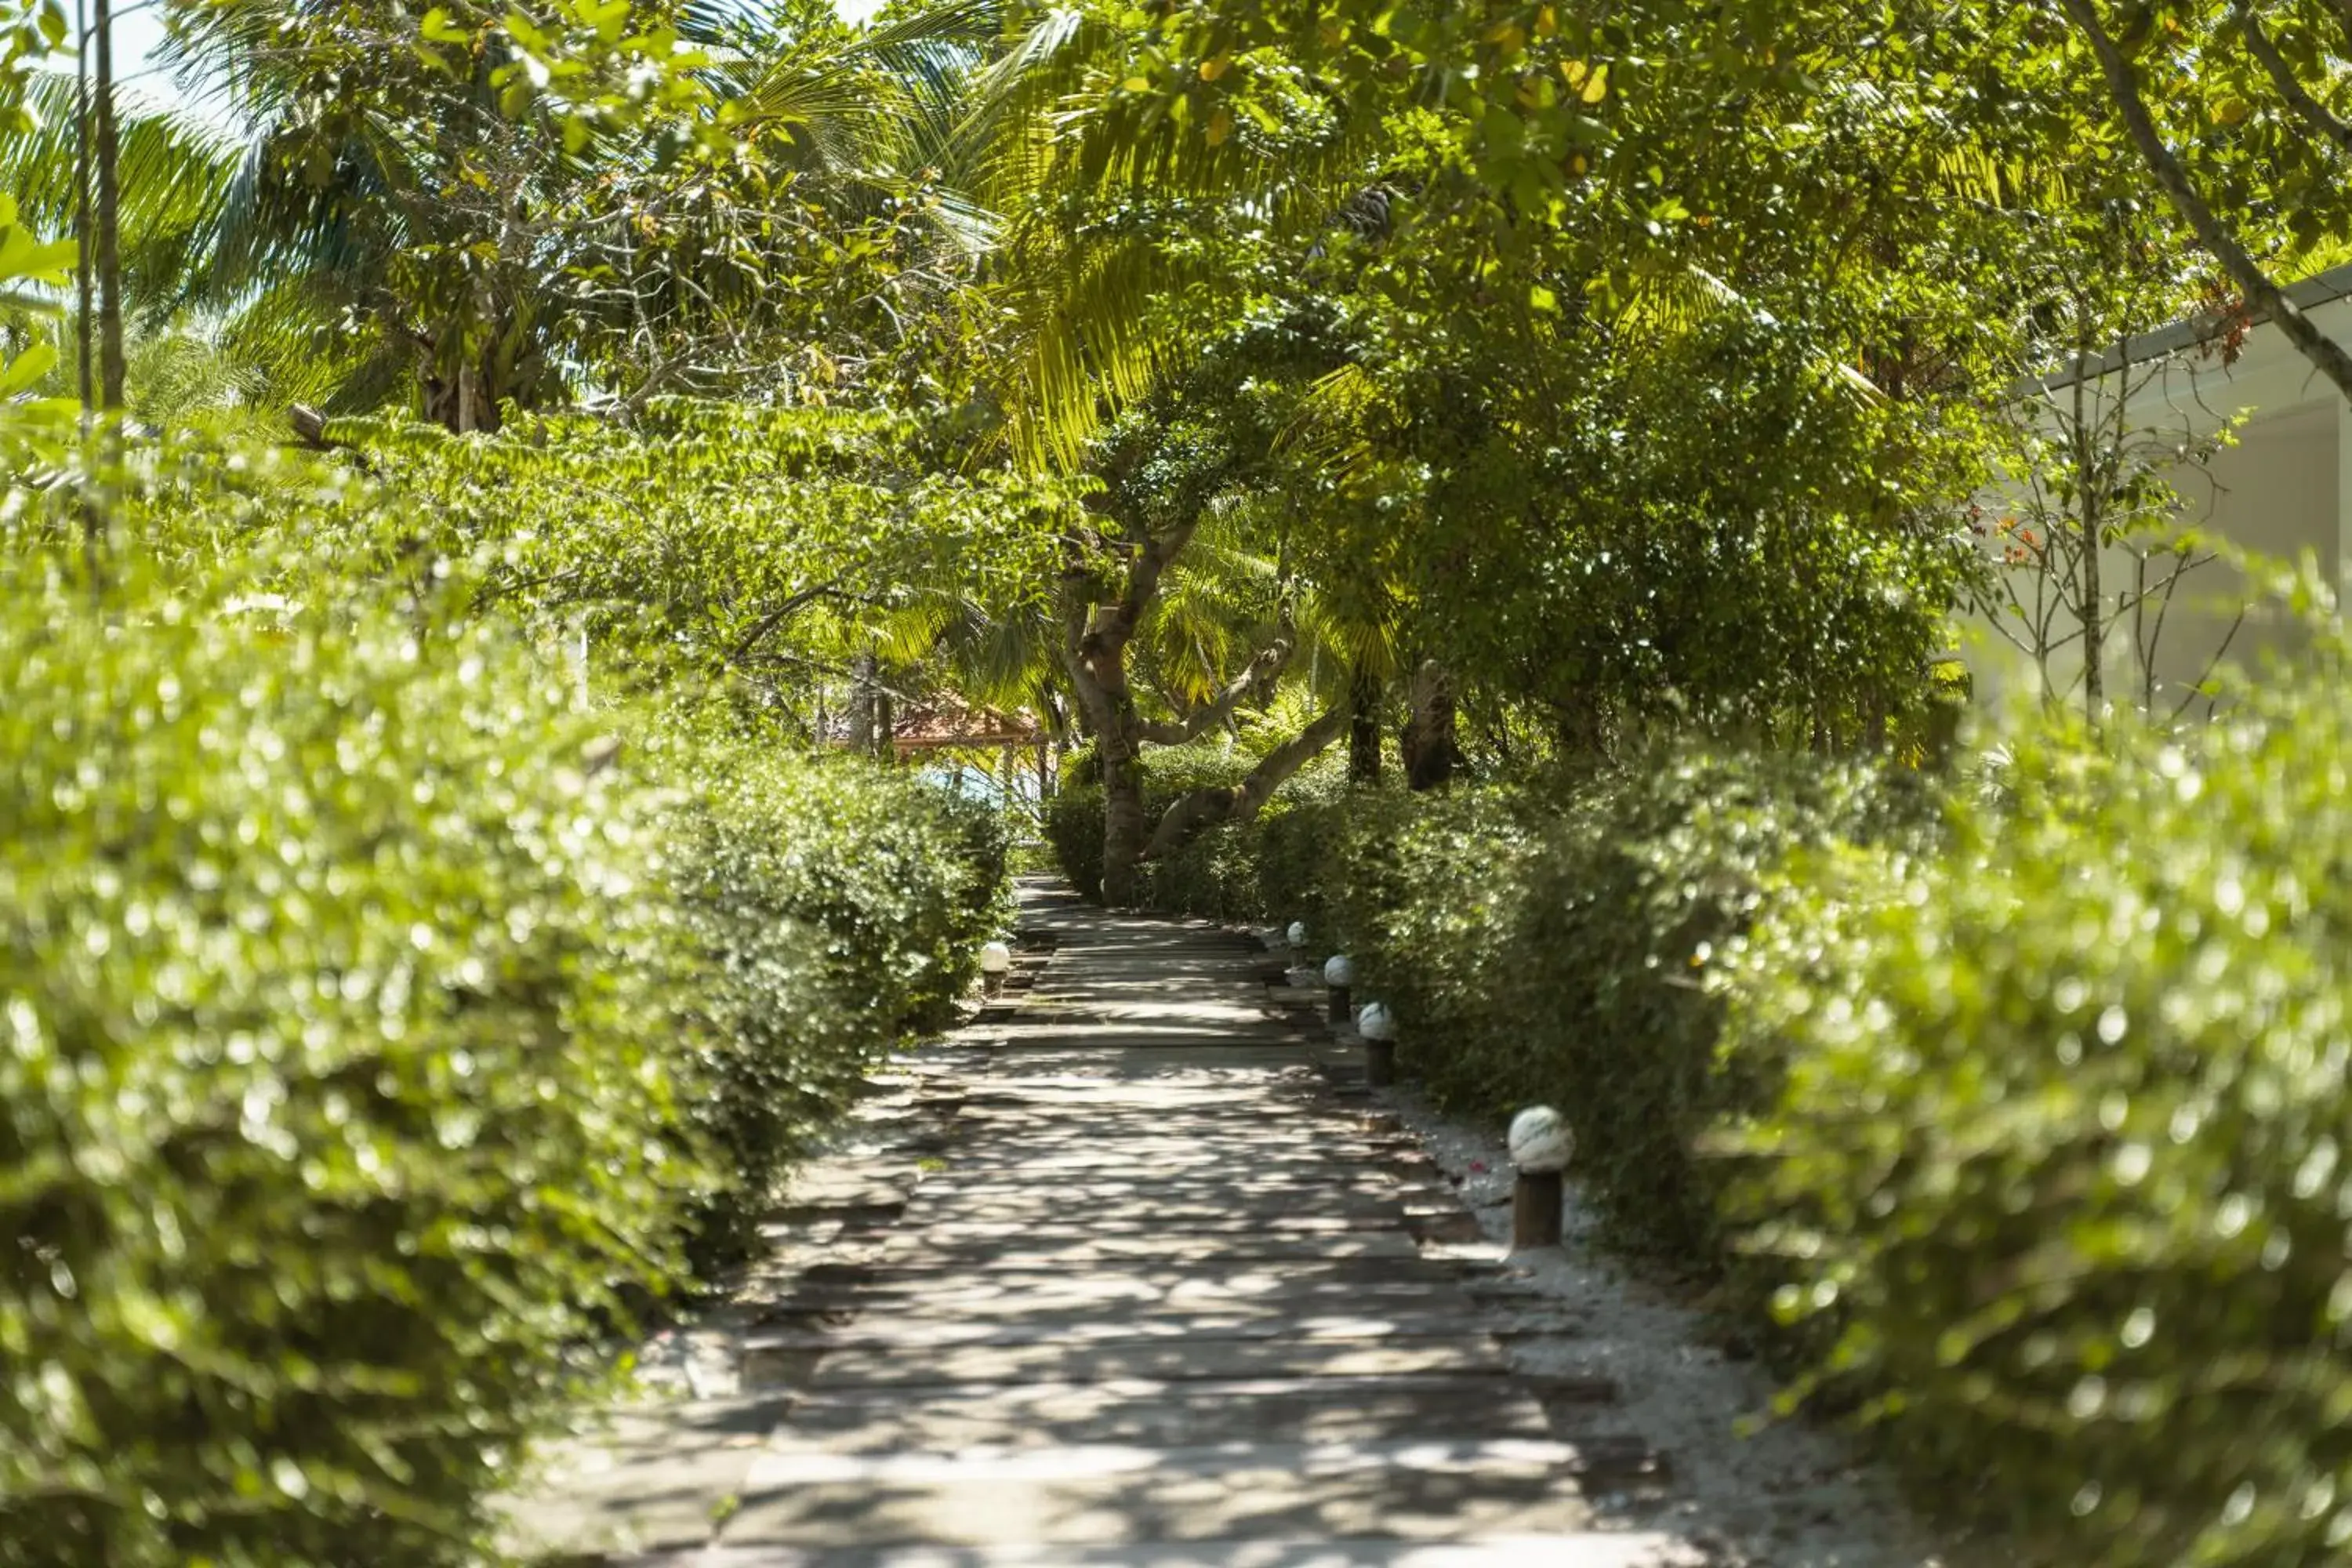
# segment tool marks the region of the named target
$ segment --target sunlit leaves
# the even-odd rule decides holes
[[[1957,843],[1940,860],[1815,865],[1806,875],[1822,892],[1760,931],[1728,986],[1741,1038],[1790,1045],[1787,1096],[1743,1146],[1756,1163],[1743,1212],[1786,1279],[1790,1317],[1815,1318],[1815,1385],[1890,1418],[1881,1438],[1933,1486],[1969,1485],[2074,1561],[2134,1565],[2325,1562],[2352,1531],[2338,1500],[2345,1459],[2333,1437],[2352,1396],[2346,1347],[2343,1152],[2352,1142],[2347,1099],[2341,845],[2352,839],[2341,754],[2347,731],[2338,633],[2319,629],[2306,683],[2280,669],[2214,724],[2174,735],[2116,719],[2101,741],[2053,726],[2011,733],[1986,796],[1956,802]]]

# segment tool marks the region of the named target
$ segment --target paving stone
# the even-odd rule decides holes
[[[745,1477],[742,1505],[721,1527],[719,1542],[852,1546],[891,1544],[1092,1544],[1319,1534],[1442,1540],[1463,1534],[1579,1531],[1591,1524],[1592,1510],[1563,1476],[1574,1473],[1580,1452],[1572,1445],[1531,1440],[1393,1445],[1229,1445],[1208,1450],[1075,1445],[1037,1454],[903,1454],[878,1460],[823,1453],[762,1452]]]
[[[1020,1450],[1076,1445],[1143,1445],[1172,1448],[1233,1443],[1334,1444],[1409,1440],[1436,1431],[1456,1437],[1539,1438],[1554,1435],[1543,1408],[1516,1380],[1472,1374],[1392,1378],[1209,1380],[1183,1383],[1135,1379],[976,1386],[909,1400],[899,1391],[814,1392],[793,1403],[785,1426],[798,1438],[822,1437],[830,1450],[852,1453],[995,1448]]]
[[[1707,1559],[1684,1540],[1653,1532],[1592,1531],[1434,1542],[1391,1540],[1321,1538],[1307,1541],[1264,1538],[1097,1547],[866,1547],[808,1551],[776,1546],[714,1547],[690,1552],[627,1558],[614,1568],[1702,1568]]]
[[[982,1026],[877,1072],[838,1152],[800,1173],[764,1228],[779,1247],[693,1342],[731,1354],[743,1399],[631,1412],[557,1453],[550,1485],[518,1511],[518,1541],[648,1568],[1684,1568],[1699,1561],[1668,1537],[1596,1531],[1584,1488],[1654,1489],[1666,1467],[1636,1436],[1604,1430],[1617,1390],[1606,1378],[1527,1378],[1512,1373],[1503,1339],[1575,1331],[1568,1318],[1515,1311],[1507,1279],[1463,1277],[1483,1256],[1483,1231],[1391,1117],[1354,1108],[1348,1056],[1330,1049],[1319,988],[1281,986],[1261,945],[1200,923],[1118,920],[1028,888],[1025,945],[1053,949],[1031,984],[990,999]]]
[[[1078,1344],[1059,1342],[955,1346],[914,1356],[889,1347],[803,1352],[799,1385],[819,1388],[869,1387],[936,1388],[971,1384],[1142,1379],[1173,1382],[1262,1377],[1384,1378],[1419,1373],[1507,1373],[1510,1365],[1499,1342],[1486,1335],[1461,1338],[1307,1341],[1276,1338],[1129,1341]],[[793,1382],[780,1356],[767,1357],[766,1373],[780,1382]]]
[[[766,1352],[885,1347],[912,1352],[961,1345],[1057,1343],[1074,1347],[1125,1342],[1225,1339],[1350,1340],[1484,1336],[1487,1320],[1466,1304],[1442,1300],[1431,1305],[1414,1303],[1396,1309],[1303,1315],[1295,1311],[1231,1308],[1214,1313],[1127,1308],[1116,1312],[1060,1310],[1041,1312],[1032,1321],[845,1312],[830,1308],[813,1308],[806,1316],[843,1320],[831,1328],[794,1328],[749,1333],[742,1342],[747,1357]],[[780,1308],[778,1320],[794,1315]]]

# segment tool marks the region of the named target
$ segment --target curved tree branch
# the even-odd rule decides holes
[[[1255,816],[1280,785],[1333,742],[1346,730],[1352,715],[1352,702],[1343,698],[1297,736],[1268,753],[1239,785],[1200,788],[1179,799],[1161,817],[1140,857],[1147,861],[1174,853],[1203,831],[1225,821],[1245,821]]]
[[[2251,0],[2238,0],[2237,7],[2241,27],[2248,47],[2291,110],[2344,150],[2352,151],[2352,122],[2347,122],[2326,109],[2298,79],[2261,24]]]
[[[2055,0],[2060,7],[2086,39],[2097,58],[2118,114],[2158,186],[2203,246],[2214,256],[2252,306],[2273,321],[2305,357],[2348,399],[2352,399],[2352,354],[2320,330],[2275,282],[2213,212],[2176,155],[2167,146],[2149,114],[2132,66],[2101,24],[2095,0]]]
[[[1279,638],[1254,658],[1240,675],[1211,700],[1179,721],[1150,722],[1144,726],[1141,738],[1155,744],[1179,745],[1190,742],[1227,720],[1250,692],[1270,679],[1286,665],[1293,649],[1288,638]]]

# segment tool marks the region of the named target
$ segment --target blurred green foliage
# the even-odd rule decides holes
[[[1011,924],[1007,847],[999,814],[910,778],[848,761],[825,766],[772,748],[719,743],[691,735],[657,742],[656,771],[675,803],[665,818],[672,881],[694,961],[693,1016],[709,1038],[689,1119],[712,1147],[719,1175],[697,1220],[696,1257],[721,1264],[756,1243],[756,1225],[786,1167],[852,1100],[865,1074],[911,1032],[942,1027],[976,974],[978,945]]]
[[[440,627],[364,604],[327,615],[240,605],[226,575],[201,588],[121,571],[101,597],[33,552],[6,560],[0,660],[13,674],[0,739],[0,1226],[12,1238],[0,1272],[0,1528],[11,1561],[117,1564],[457,1561],[516,1444],[592,1370],[581,1352],[674,1270],[677,1208],[705,1179],[675,1126],[686,1081],[668,1046],[677,1003],[654,863],[655,801],[583,753],[595,734],[497,627]]]
[[[1933,1485],[1960,1485],[2073,1563],[2301,1564],[2340,1561],[2352,1531],[2344,1418],[2352,1408],[2352,1274],[2346,1266],[2347,1095],[2347,843],[2352,843],[2352,798],[2341,762],[2352,727],[2340,634],[2321,653],[2313,677],[2248,690],[2224,721],[2174,735],[2117,724],[2098,741],[2064,729],[2032,730],[2016,742],[1999,800],[1959,803],[1948,857],[1824,867],[1817,883],[1875,889],[1843,921],[1801,908],[1759,933],[1733,995],[1743,1030],[1785,1037],[1791,1065],[1780,1104],[1742,1141],[1760,1160],[1737,1209],[1780,1269],[1780,1316],[1819,1321],[1825,1352],[1792,1397],[1818,1389],[1864,1401],[1906,1463]]]
[[[331,559],[348,534],[288,525],[398,505],[278,474],[270,502],[151,473],[153,493],[196,501],[156,553],[110,540],[96,585],[79,547],[47,544],[32,512],[0,550],[0,663],[12,671],[0,747],[0,1562],[88,1565],[470,1562],[530,1437],[599,1380],[647,1307],[740,1249],[785,1164],[893,1046],[947,1019],[982,941],[1006,920],[1005,849],[994,815],[871,763],[818,763],[713,720],[592,706],[541,638],[507,617],[475,613],[467,574],[439,567],[371,584]]]

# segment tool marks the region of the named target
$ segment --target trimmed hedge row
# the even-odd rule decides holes
[[[940,1016],[1003,895],[972,821],[906,781],[660,740],[611,751],[525,647],[489,624],[446,625],[415,605],[339,603],[331,614],[249,607],[226,568],[203,590],[146,579],[128,562],[102,600],[31,548],[0,561],[0,661],[12,674],[0,721],[0,1563],[98,1566],[467,1562],[526,1440],[600,1375],[593,1347],[682,1277],[684,1253],[721,1258],[809,1127],[907,1027]]]
[[[1193,912],[1225,914],[1255,872],[1254,919],[1300,918],[1358,958],[1361,984],[1399,1017],[1401,1064],[1452,1108],[1496,1118],[1536,1100],[1559,1104],[1579,1131],[1579,1173],[1620,1239],[1710,1274],[1795,1373],[1787,1399],[1859,1415],[1930,1499],[2006,1529],[2021,1560],[2148,1568],[2187,1563],[2251,1568],[2336,1563],[2352,1545],[2352,655],[2330,643],[2315,678],[2248,693],[2224,723],[2176,736],[2115,725],[2095,740],[2044,719],[2020,727],[1987,788],[1939,791],[1919,777],[1810,758],[1684,750],[1595,778],[1533,780],[1419,801],[1383,792],[1312,792],[1202,854],[1223,889]]]
[[[2352,1538],[2352,785],[2342,763],[2352,740],[2348,662],[2338,647],[2304,680],[2250,693],[2231,720],[2176,736],[2117,728],[2100,742],[2050,730],[2021,737],[2003,779],[2008,799],[1956,803],[1952,851],[1940,858],[1833,861],[1806,878],[1853,894],[1831,922],[1795,904],[1759,932],[1724,979],[1739,1034],[1785,1039],[1792,1065],[1780,1102],[1742,1141],[1767,1158],[1733,1210],[1783,1261],[1780,1315],[1819,1322],[1813,1384],[1871,1403],[1905,1464],[1938,1489],[1966,1488],[2063,1561],[2121,1564],[2315,1564],[2342,1561]]]
[[[711,1042],[691,1116],[717,1153],[717,1189],[703,1204],[697,1256],[720,1258],[751,1244],[768,1194],[810,1135],[845,1106],[866,1070],[906,1034],[941,1026],[975,976],[979,944],[1010,925],[1009,843],[1000,813],[903,776],[858,765],[817,766],[792,755],[683,744],[660,761],[659,775],[682,784],[666,821],[673,893],[691,944],[697,1016]]]

